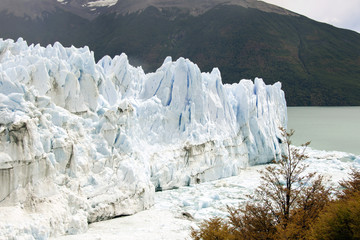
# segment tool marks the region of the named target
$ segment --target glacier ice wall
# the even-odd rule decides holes
[[[9,236],[15,232],[19,235],[29,233],[35,238],[63,234],[73,234],[87,230],[87,223],[123,215],[132,214],[152,206],[154,190],[162,190],[240,174],[240,169],[250,165],[265,163],[278,158],[281,153],[281,135],[278,128],[286,125],[286,103],[280,82],[268,87],[261,79],[244,80],[232,85],[222,85],[220,70],[214,68],[211,73],[202,73],[195,63],[183,58],[173,61],[169,56],[155,73],[145,74],[142,69],[131,66],[125,54],[111,58],[106,56],[95,64],[93,53],[87,48],[65,48],[59,43],[45,47],[29,45],[23,40],[0,40],[0,208],[0,217],[8,222],[0,222],[0,235]],[[21,227],[9,212],[15,213],[25,219]]]

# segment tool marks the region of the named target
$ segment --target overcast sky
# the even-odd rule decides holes
[[[263,1],[277,5],[295,12],[308,17],[317,21],[324,22],[328,23],[337,27],[349,29],[356,31],[360,33],[360,0],[263,0]]]

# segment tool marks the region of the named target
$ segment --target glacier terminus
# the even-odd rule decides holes
[[[0,218],[7,221],[0,221],[0,237],[22,236],[26,239],[46,239],[53,236],[86,232],[89,223],[125,215],[130,215],[153,206],[155,191],[161,191],[237,175],[245,167],[269,162],[280,157],[282,150],[280,127],[286,127],[287,119],[285,96],[280,83],[265,85],[262,79],[242,80],[237,84],[230,85],[222,84],[220,71],[215,67],[211,73],[204,73],[188,59],[180,58],[174,61],[168,56],[161,67],[153,73],[144,73],[141,67],[131,67],[125,54],[112,58],[106,56],[96,63],[92,52],[87,48],[65,48],[59,43],[45,47],[38,45],[29,45],[21,38],[16,41],[0,39]]]

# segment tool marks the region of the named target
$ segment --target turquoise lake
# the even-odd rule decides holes
[[[311,141],[310,147],[314,149],[331,151],[333,150],[346,152],[360,155],[360,107],[288,107],[288,129],[294,129],[295,133],[292,139],[293,145],[300,145],[308,141]]]

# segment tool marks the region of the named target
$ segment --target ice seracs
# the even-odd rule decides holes
[[[286,102],[279,83],[268,87],[261,79],[244,80],[232,85],[222,85],[220,70],[215,68],[211,73],[202,73],[196,64],[187,59],[180,58],[174,62],[169,56],[155,73],[145,74],[142,69],[131,66],[125,54],[111,58],[106,56],[95,64],[93,53],[87,48],[65,48],[59,43],[45,47],[29,45],[22,39],[15,41],[0,39],[0,177],[1,181],[0,202],[1,213],[5,219],[9,211],[14,211],[25,220],[20,224],[15,221],[0,221],[0,236],[11,237],[14,232],[20,235],[45,238],[61,234],[74,234],[86,230],[88,222],[98,221],[116,216],[133,214],[153,205],[154,190],[162,190],[237,175],[241,169],[247,166],[271,161],[281,155],[281,135],[277,127],[286,126]]]

